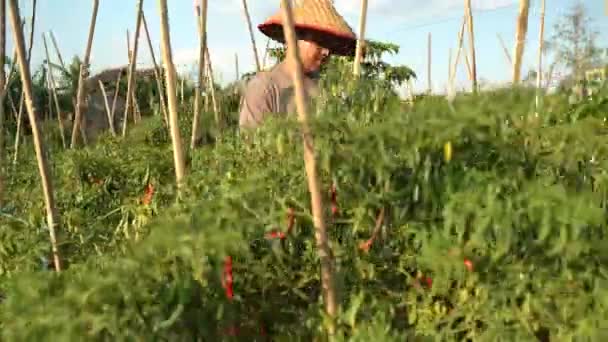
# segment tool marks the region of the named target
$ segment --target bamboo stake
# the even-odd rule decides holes
[[[209,84],[210,91],[215,120],[219,128],[221,120],[219,108],[218,103],[216,99],[215,86],[214,76],[213,71],[212,64],[208,48],[207,45],[205,52],[207,64],[207,76]]]
[[[99,86],[101,91],[104,98],[104,102],[108,120],[108,124],[112,135],[116,137],[116,131],[115,131],[112,117],[111,108],[110,108],[108,100],[106,91],[102,81],[98,79]]]
[[[266,42],[265,51],[264,49],[264,54],[262,62],[262,69],[265,70],[266,68],[267,59],[269,50],[270,43],[271,39],[269,37]]]
[[[497,36],[502,48],[509,66],[513,66],[513,62],[510,53],[507,48],[505,43],[502,37],[498,32],[497,35]]]
[[[47,223],[50,235],[50,239],[53,253],[54,263],[56,271],[61,271],[61,266],[57,242],[55,231],[56,223],[59,222],[59,216],[55,205],[55,201],[53,193],[53,186],[49,171],[44,144],[41,138],[38,120],[36,117],[33,99],[31,77],[25,54],[23,31],[20,24],[20,18],[17,0],[9,0],[9,9],[14,41],[16,45],[19,62],[21,78],[26,99],[26,104],[31,124],[35,150],[38,163],[47,214]]]
[[[18,158],[20,143],[20,139],[22,134],[23,126],[23,109],[25,98],[22,89],[22,94],[20,98],[20,109],[18,118],[14,149],[14,158],[13,163],[16,165]],[[30,68],[31,57],[31,53],[34,41],[34,35],[36,12],[36,7],[37,1],[33,0],[32,5],[32,19],[30,28],[29,39],[28,51],[26,57],[28,68]],[[25,25],[25,18],[23,21],[23,25]]]
[[[145,14],[142,10],[142,21],[150,53],[153,64],[155,77],[158,91],[161,110],[165,124],[166,124],[168,128],[168,117],[165,99],[164,94],[164,88],[162,84],[162,76],[160,73],[160,69],[157,63],[155,56],[154,49],[152,44],[146,19]]]
[[[363,58],[363,46],[365,38],[366,23],[367,19],[368,4],[368,0],[362,0],[361,3],[360,21],[359,32],[359,37],[357,40],[356,51],[354,63],[354,69],[353,71],[355,76],[360,76],[361,72],[361,62]]]
[[[111,117],[112,123],[114,126],[115,115],[115,111],[120,88],[120,81],[122,74],[122,72],[119,72],[117,78],[115,88],[113,101],[111,111]]]
[[[451,71],[452,71],[450,75],[448,80],[449,82],[453,82],[454,77],[455,79],[455,75],[460,59],[460,57],[463,47],[464,31],[466,23],[466,17],[464,17],[461,26],[458,36],[458,46],[456,55]]]
[[[465,65],[467,69],[468,79],[471,81],[473,81],[473,73],[471,65],[469,58],[469,54],[468,53],[464,53],[466,54],[463,54],[465,62]],[[467,47],[466,41],[463,41],[463,50],[467,51],[468,49],[468,45]]]
[[[295,88],[295,98],[299,120],[301,124],[304,147],[304,158],[310,194],[316,242],[321,264],[321,279],[327,315],[333,319],[338,311],[337,295],[334,280],[333,257],[327,234],[326,228],[323,216],[323,203],[317,171],[312,133],[308,123],[307,104],[304,97],[304,93],[301,62],[296,41],[291,4],[288,0],[281,0],[283,11],[283,23],[285,39],[289,48],[287,49],[288,57],[292,62],[293,68],[293,77]],[[334,333],[333,322],[329,330],[330,334]]]
[[[528,26],[529,8],[530,4],[529,0],[520,0],[519,13],[517,22],[516,41],[514,51],[514,58],[512,76],[513,84],[518,84],[521,80],[521,68],[525,45],[525,42]]]
[[[207,47],[207,38],[206,33],[208,1],[206,0],[202,0],[202,9],[200,5],[196,5],[196,16],[198,25],[199,45],[199,63],[197,75],[198,77],[194,102],[194,114],[192,126],[191,147],[192,150],[198,146],[200,135],[200,123],[202,111],[202,91],[204,87],[205,54]]]
[[[427,77],[428,86],[427,91],[429,95],[432,93],[432,76],[431,72],[432,52],[432,37],[430,32],[428,33],[427,50]]]
[[[79,130],[81,126],[83,107],[86,96],[86,92],[85,81],[88,76],[89,68],[89,63],[92,46],[96,23],[97,14],[99,5],[99,0],[93,0],[93,11],[90,24],[87,44],[84,57],[80,69],[76,104],[75,117],[73,122],[71,142],[70,148],[74,148],[76,144]],[[86,131],[83,129],[81,133],[83,136],[83,141],[87,140],[84,135]]]
[[[142,16],[142,12],[143,0],[138,0],[136,8],[137,8],[137,12],[135,29],[135,33],[133,45],[133,49],[130,60],[129,65],[127,88],[127,92],[125,109],[123,119],[122,136],[125,137],[127,130],[128,115],[130,107],[131,102],[134,97],[136,85],[135,75],[136,69],[138,48],[139,36],[141,26]],[[133,104],[133,108],[135,108],[135,104]],[[134,122],[135,120],[135,114],[134,116]]]
[[[474,33],[474,22],[472,12],[471,4],[471,0],[465,0],[465,10],[467,14],[468,30],[469,31],[471,60],[471,72],[473,84],[473,91],[477,93],[478,87],[477,75],[476,60],[475,44]]]
[[[0,88],[2,92],[0,99],[0,207],[4,207],[5,178],[5,174],[4,170],[5,166],[5,138],[4,133],[5,111],[4,105],[7,91],[5,89],[6,84],[8,84],[9,80],[5,80],[5,67],[4,69],[6,52],[6,3],[4,0],[0,0]]]
[[[261,71],[261,67],[257,49],[253,30],[250,16],[247,4],[247,0],[242,0],[243,8],[245,17],[247,22],[253,51],[256,65],[256,71]]]
[[[536,81],[537,91],[535,102],[537,111],[540,105],[540,98],[539,93],[542,92],[542,69],[544,40],[545,15],[545,10],[546,6],[545,0],[542,0],[541,7],[540,26],[539,39],[538,56],[537,79]]]
[[[54,34],[52,30],[50,31],[49,31],[51,39],[53,45],[59,61],[63,69],[65,69],[65,65],[62,56],[58,47],[57,41]]]
[[[49,75],[48,75],[51,86],[51,91],[53,100],[57,114],[58,122],[62,141],[63,149],[67,148],[67,144],[65,136],[65,129],[63,125],[63,121],[61,119],[60,112],[60,108],[57,94],[56,90],[54,77],[50,68],[50,58],[46,38],[43,33],[42,37],[47,61],[47,67],[49,70]]]
[[[169,119],[173,149],[177,185],[179,190],[183,185],[183,179],[185,175],[185,165],[184,154],[182,146],[182,142],[179,129],[178,116],[177,112],[178,108],[176,94],[175,90],[176,86],[176,73],[173,61],[169,28],[167,4],[167,0],[159,0],[159,6],[161,26],[161,36],[162,48],[161,48],[165,70],[169,114],[170,120]]]
[[[237,83],[240,81],[240,77],[239,66],[238,55],[239,54],[235,53],[235,71],[236,75],[235,80]]]

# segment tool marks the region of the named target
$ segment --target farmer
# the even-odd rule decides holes
[[[296,37],[303,70],[305,94],[309,96],[318,93],[317,85],[320,68],[328,59],[331,54],[345,56],[354,56],[356,45],[356,37],[352,30],[342,17],[338,14],[330,0],[295,0],[292,5]],[[254,128],[261,124],[268,115],[285,114],[294,112],[295,107],[293,77],[292,71],[294,66],[290,60],[284,60],[269,70],[259,72],[249,81],[241,101],[239,124],[241,128]],[[283,15],[280,11],[258,26],[262,33],[276,41],[284,43],[284,36],[282,24]]]

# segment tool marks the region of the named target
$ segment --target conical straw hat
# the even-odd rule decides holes
[[[314,41],[330,50],[332,54],[347,56],[351,56],[355,54],[356,46],[356,36],[351,28],[345,20],[336,10],[330,0],[291,0],[296,33],[299,35],[305,32],[310,33]],[[284,36],[282,24],[283,16],[282,9],[258,26],[259,30],[270,38],[282,43],[284,42]]]

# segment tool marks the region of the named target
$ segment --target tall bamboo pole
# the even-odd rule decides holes
[[[185,175],[185,163],[181,137],[179,129],[178,116],[177,112],[178,108],[176,93],[176,73],[173,61],[168,19],[167,0],[158,0],[160,16],[161,28],[161,48],[165,70],[166,83],[167,89],[166,88],[168,103],[170,121],[169,119],[173,150],[177,185],[179,190],[183,185],[183,179]]]
[[[99,87],[102,93],[102,95],[104,99],[104,103],[106,111],[108,121],[108,125],[111,133],[114,136],[116,136],[116,132],[114,126],[111,110],[108,100],[107,94],[104,86],[102,81],[98,80]]]
[[[136,85],[135,75],[137,62],[138,45],[139,41],[139,35],[141,26],[142,18],[142,12],[143,0],[138,0],[136,8],[137,8],[134,42],[133,43],[133,52],[132,50],[129,66],[127,89],[126,103],[125,108],[123,119],[122,136],[125,137],[127,130],[128,114],[134,97]],[[133,108],[135,108],[135,104],[133,102]]]
[[[330,318],[334,318],[338,311],[337,295],[334,280],[334,272],[333,257],[327,234],[323,213],[323,203],[317,171],[312,133],[308,123],[307,103],[305,99],[302,76],[303,73],[295,34],[291,4],[288,0],[281,0],[283,11],[283,23],[285,39],[289,48],[287,49],[288,57],[292,62],[293,68],[293,76],[295,88],[295,96],[298,118],[301,124],[304,147],[304,158],[309,190],[311,197],[311,203],[317,248],[321,264],[321,279],[327,313]],[[333,323],[330,327],[330,334],[334,333]]]
[[[55,232],[56,224],[59,220],[59,216],[55,205],[55,201],[53,193],[53,186],[51,178],[49,174],[49,169],[45,151],[44,142],[42,141],[38,121],[36,117],[33,99],[31,77],[25,54],[23,31],[21,27],[19,11],[17,0],[9,0],[9,10],[14,42],[15,41],[19,62],[21,78],[25,94],[27,109],[31,125],[34,142],[35,151],[38,163],[47,214],[47,223],[50,235],[50,239],[53,253],[54,265],[57,271],[61,271],[61,266],[57,244],[57,240]]]
[[[198,5],[196,7],[197,14],[196,16],[198,25],[199,45],[199,63],[197,75],[198,76],[195,96],[194,113],[192,126],[191,147],[192,150],[196,148],[200,139],[200,125],[202,110],[202,91],[204,88],[205,53],[207,46],[207,32],[206,34],[208,1],[206,0],[202,0],[202,6]]]
[[[58,44],[54,34],[52,30],[50,32],[49,30],[50,37],[56,53],[61,66],[65,69],[65,64],[63,60],[62,56],[58,47]]]
[[[87,44],[84,57],[80,69],[78,86],[76,104],[76,111],[73,123],[70,148],[74,148],[77,142],[78,133],[81,126],[83,107],[86,97],[86,92],[85,81],[88,77],[89,69],[89,63],[93,40],[99,4],[99,0],[93,0],[93,11],[90,24]],[[83,141],[87,140],[83,135]],[[82,133],[86,132],[84,129]]]
[[[525,45],[525,41],[528,27],[528,23],[530,0],[520,0],[519,13],[517,22],[516,41],[514,51],[515,51],[514,55],[513,68],[512,78],[513,84],[518,84],[521,80],[521,68]]]
[[[17,121],[17,126],[15,138],[14,151],[14,155],[13,164],[16,164],[18,159],[21,135],[23,134],[23,109],[25,98],[22,89],[22,93],[20,99],[20,109]],[[26,60],[29,68],[31,63],[31,52],[33,47],[34,41],[34,35],[36,16],[36,9],[37,1],[33,0],[32,5],[32,17],[29,36],[29,40],[28,51],[26,56]],[[25,18],[23,21],[23,26],[25,23]]]
[[[153,64],[156,82],[159,95],[160,106],[164,121],[168,128],[168,115],[167,111],[165,98],[164,93],[164,88],[162,82],[162,76],[160,72],[160,69],[157,63],[147,23],[145,14],[142,10],[142,22],[144,29],[151,57]]]
[[[474,27],[474,22],[472,12],[471,4],[471,0],[465,0],[465,10],[467,17],[468,27],[470,42],[471,66],[471,72],[473,84],[473,91],[477,93],[478,87],[477,75],[476,56],[475,48]]]
[[[360,21],[359,32],[359,38],[357,39],[356,52],[354,63],[354,69],[353,71],[355,76],[360,76],[361,70],[361,63],[363,56],[363,46],[365,39],[365,34],[367,17],[368,7],[368,0],[362,0],[361,3]]]
[[[111,109],[111,119],[113,124],[114,124],[115,118],[115,111],[120,88],[120,81],[122,74],[120,71],[117,76],[117,79],[115,83],[115,88],[113,101]]]
[[[462,22],[458,37],[457,45],[458,45],[456,56],[453,64],[451,68],[451,72],[449,76],[449,82],[452,82],[455,77],[455,76],[459,62],[461,53],[463,48],[463,45],[464,31],[466,23],[466,17],[464,17]]]
[[[508,50],[504,41],[502,37],[499,33],[497,33],[497,37],[499,41],[506,59],[509,66],[511,66],[513,65],[513,61],[510,54],[509,50]]]
[[[427,50],[427,90],[428,94],[432,94],[432,72],[431,68],[432,58],[432,36],[430,32],[428,33]]]
[[[212,63],[209,52],[208,45],[205,51],[207,66],[207,77],[209,85],[209,91],[211,95],[211,100],[214,113],[214,117],[217,125],[220,126],[221,120],[219,108],[216,96],[215,89],[215,83],[213,70]]]
[[[6,52],[6,4],[5,0],[0,0],[0,89],[2,92],[0,99],[0,207],[3,207],[4,203],[4,196],[5,158],[4,128],[5,114],[4,106],[6,94],[5,85],[8,81],[5,82],[5,67],[4,69]]]
[[[256,66],[256,70],[259,72],[261,69],[261,67],[255,40],[254,33],[252,26],[251,20],[247,4],[247,0],[242,0],[243,7],[244,13],[248,26],[249,33],[255,60]]]
[[[48,75],[51,86],[51,91],[53,100],[57,114],[58,121],[63,147],[67,149],[67,144],[65,134],[65,129],[63,123],[61,119],[59,102],[55,86],[55,82],[53,74],[51,70],[50,61],[50,56],[47,43],[46,38],[43,33],[42,37],[46,58],[48,71]]]
[[[540,98],[539,93],[542,92],[542,73],[543,67],[542,69],[543,56],[544,38],[545,16],[545,11],[546,5],[545,0],[542,0],[541,7],[540,25],[539,40],[538,57],[537,78],[536,82],[537,92],[535,102],[537,110],[540,105]]]

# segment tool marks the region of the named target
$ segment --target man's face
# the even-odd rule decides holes
[[[315,42],[309,39],[304,40],[298,40],[298,47],[300,54],[303,68],[305,73],[311,73],[318,72],[323,64],[328,60],[329,54],[329,50],[319,45]]]

